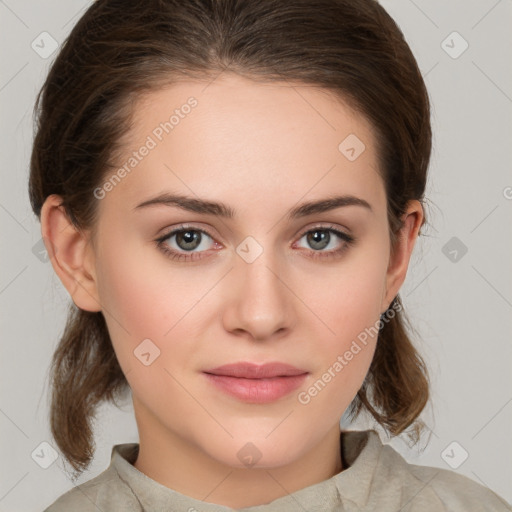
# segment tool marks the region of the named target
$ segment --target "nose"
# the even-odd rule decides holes
[[[296,320],[295,307],[296,299],[286,278],[288,274],[284,269],[284,264],[277,263],[270,250],[263,252],[256,260],[250,263],[237,256],[234,269],[229,273],[228,289],[230,290],[223,314],[223,323],[226,330],[237,335],[260,341],[268,340],[283,335],[292,329]]]

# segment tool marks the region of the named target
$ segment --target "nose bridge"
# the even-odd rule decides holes
[[[234,272],[232,277],[236,282],[234,295],[225,317],[226,327],[231,330],[241,329],[250,333],[253,337],[263,339],[282,329],[290,326],[292,322],[292,295],[285,285],[286,279],[283,264],[273,248],[268,236],[264,245],[252,237],[248,237],[239,244],[236,249],[237,254]]]

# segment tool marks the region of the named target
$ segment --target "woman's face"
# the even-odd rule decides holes
[[[339,425],[340,418],[361,387],[375,351],[376,337],[368,334],[392,300],[406,275],[403,266],[392,275],[384,183],[379,175],[374,134],[369,122],[323,90],[284,82],[262,84],[225,73],[212,82],[182,82],[149,95],[135,105],[134,125],[127,135],[124,156],[117,162],[126,172],[113,170],[97,190],[99,217],[91,258],[97,298],[105,317],[117,357],[131,388],[141,438],[178,438],[221,463],[242,467],[243,450],[255,450],[261,467],[283,466],[312,449]],[[294,366],[304,374],[300,377],[265,380],[207,376],[207,372],[222,365],[240,362],[263,363],[279,362]],[[184,199],[141,205],[161,195]]]

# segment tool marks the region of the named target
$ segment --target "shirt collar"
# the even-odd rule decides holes
[[[342,431],[340,440],[344,463],[349,466],[339,473],[328,479],[279,498],[267,504],[238,509],[249,512],[260,512],[273,510],[288,511],[304,509],[309,510],[318,509],[320,499],[322,510],[339,510],[340,503],[353,503],[361,507],[368,501],[374,472],[383,447],[377,432],[373,430],[364,431]],[[113,445],[110,467],[118,473],[120,478],[133,492],[145,510],[165,510],[171,505],[177,510],[187,511],[193,508],[206,512],[232,512],[232,508],[195,499],[166,487],[145,475],[133,466],[138,454],[139,443]]]

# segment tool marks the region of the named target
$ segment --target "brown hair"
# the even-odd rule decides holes
[[[290,80],[331,90],[370,121],[377,137],[380,168],[387,194],[390,239],[394,248],[408,200],[423,200],[431,148],[430,107],[427,93],[420,71],[399,27],[375,0],[257,0],[99,0],[93,3],[74,27],[52,65],[34,106],[37,125],[30,165],[29,195],[32,207],[39,220],[43,203],[50,194],[58,194],[70,220],[78,230],[94,228],[98,202],[93,192],[114,165],[123,134],[131,127],[134,99],[179,79],[212,79],[225,69],[252,79],[274,81]],[[113,401],[129,386],[115,356],[102,312],[86,312],[71,303],[68,319],[50,369],[52,384],[50,419],[52,435],[67,460],[79,474],[88,467],[94,454],[93,418],[101,401]],[[366,379],[347,410],[352,419],[365,409],[394,436],[413,426],[411,437],[418,441],[424,424],[417,418],[430,398],[427,368],[410,340],[401,309],[380,330],[376,351]]]

